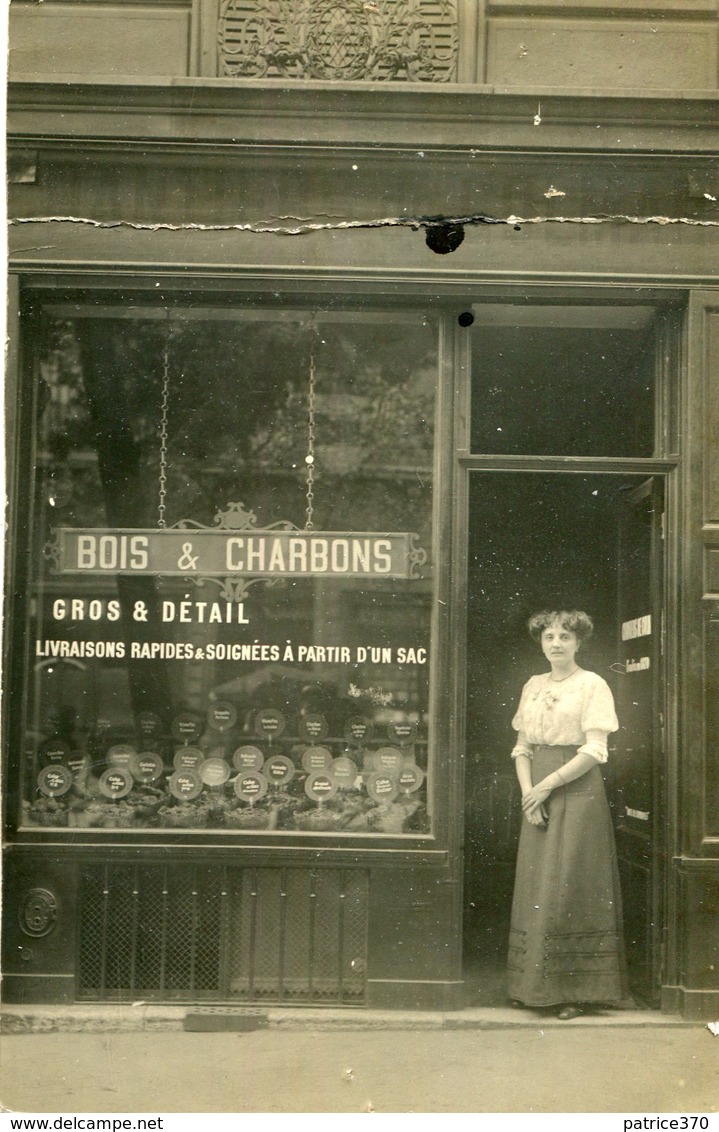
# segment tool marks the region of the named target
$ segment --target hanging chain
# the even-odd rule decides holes
[[[165,505],[167,477],[168,403],[169,397],[169,347],[170,325],[168,312],[163,353],[163,368],[161,414],[159,431],[160,441],[158,496],[158,528],[165,528],[166,524],[165,517]]]
[[[315,355],[313,346],[310,353],[310,360],[308,394],[308,441],[307,454],[305,461],[307,470],[306,511],[305,530],[313,530],[314,474],[315,415],[316,402],[315,391]]]

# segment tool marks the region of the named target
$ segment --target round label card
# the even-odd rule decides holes
[[[321,771],[309,775],[305,783],[305,791],[309,798],[318,802],[334,797],[337,792],[338,786],[332,774]]]
[[[281,712],[272,708],[258,710],[255,714],[254,721],[255,733],[270,739],[277,738],[283,734],[285,727],[285,718]]]
[[[326,717],[320,713],[308,713],[301,717],[299,727],[300,737],[311,742],[316,742],[322,739],[327,735],[328,727],[328,723]]]
[[[137,753],[136,748],[130,744],[117,744],[110,747],[107,753],[107,762],[109,766],[118,767],[129,768],[134,757]]]
[[[115,766],[107,769],[100,777],[99,782],[100,791],[106,798],[117,799],[127,796],[133,788],[133,777],[127,767]]]
[[[136,726],[138,734],[147,739],[153,739],[159,737],[162,731],[162,722],[160,716],[153,712],[148,711],[139,713],[136,717]]]
[[[425,775],[421,768],[412,762],[402,767],[399,773],[398,782],[400,791],[405,794],[409,794],[419,790],[423,783]]]
[[[205,785],[212,786],[219,786],[224,784],[228,779],[230,775],[230,766],[224,759],[213,757],[204,760],[199,769],[199,774],[202,781]]]
[[[199,748],[188,745],[177,749],[174,756],[173,763],[176,770],[186,770],[197,771],[205,759],[205,755]]]
[[[277,785],[283,785],[290,782],[294,776],[295,772],[295,766],[291,759],[285,756],[279,755],[275,755],[266,760],[262,769],[262,773],[266,776],[270,783]]]
[[[170,778],[168,783],[171,794],[177,799],[181,801],[188,801],[197,798],[200,794],[202,790],[202,783],[198,774],[192,770],[177,770]]]
[[[306,749],[302,756],[302,764],[304,769],[309,773],[330,769],[333,760],[331,752],[327,748],[320,746],[311,746]]]
[[[374,801],[381,802],[391,802],[396,798],[398,791],[398,786],[396,777],[382,772],[377,772],[369,777],[367,784],[367,791],[369,795]]]
[[[75,777],[80,774],[89,767],[89,759],[83,752],[76,752],[68,757],[66,764]]]
[[[412,744],[416,737],[417,733],[417,723],[412,721],[394,721],[388,725],[387,731],[390,741],[399,743],[402,746],[407,746]]]
[[[43,794],[49,797],[58,797],[68,792],[73,784],[73,777],[71,772],[67,767],[57,764],[44,767],[38,777],[38,787]]]
[[[146,783],[150,783],[157,780],[161,777],[164,767],[162,758],[155,752],[146,751],[138,754],[132,759],[130,766],[131,773],[137,782]]]
[[[330,767],[331,773],[340,789],[348,789],[352,787],[358,775],[358,769],[354,761],[346,757],[338,757],[333,760]]]
[[[207,717],[209,726],[214,730],[222,733],[231,729],[237,721],[237,711],[235,707],[232,703],[221,701],[217,701],[209,708]]]
[[[182,742],[191,743],[195,743],[201,737],[203,729],[203,720],[199,715],[189,712],[185,712],[180,714],[173,719],[172,726],[172,732],[175,738]]]
[[[244,745],[236,749],[232,757],[235,768],[241,771],[261,770],[264,762],[264,756],[261,750],[257,747],[253,745]]]
[[[71,752],[71,745],[62,739],[52,738],[42,742],[38,749],[38,753],[40,760],[43,764],[61,764],[65,765]]]
[[[401,768],[404,764],[405,759],[402,751],[397,748],[389,747],[384,747],[374,752],[373,761],[376,770],[397,776]]]
[[[256,771],[247,774],[240,773],[235,780],[234,785],[234,789],[237,796],[245,801],[251,803],[262,798],[267,793],[268,787],[268,782],[263,773]]]
[[[345,737],[351,742],[357,744],[361,744],[371,736],[372,728],[371,721],[363,717],[357,716],[349,719],[346,725],[345,732]]]

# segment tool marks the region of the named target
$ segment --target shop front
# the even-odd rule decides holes
[[[612,686],[620,721],[606,769],[620,862],[633,994],[649,1006],[702,1018],[719,1000],[716,920],[719,838],[716,691],[717,528],[716,443],[717,288],[710,217],[710,108],[671,102],[671,128],[640,98],[555,95],[540,112],[552,131],[539,137],[535,96],[349,83],[224,80],[111,85],[19,81],[11,86],[11,279],[5,693],[5,994],[9,1002],[142,1001],[439,1009],[506,1002],[503,975],[520,806],[511,764],[512,718],[523,682],[543,666],[524,626],[536,608],[586,608],[596,625],[586,663]],[[595,118],[624,139],[598,139]]]

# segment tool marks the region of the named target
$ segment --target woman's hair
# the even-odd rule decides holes
[[[577,610],[568,611],[564,610],[543,610],[531,616],[528,621],[528,628],[533,639],[539,641],[544,630],[553,624],[558,623],[565,629],[576,634],[578,641],[583,643],[591,637],[593,630],[593,623],[591,619],[585,612]]]

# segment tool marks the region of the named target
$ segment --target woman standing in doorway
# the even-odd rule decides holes
[[[557,1006],[560,1019],[576,1018],[587,1004],[618,1004],[627,998],[620,890],[612,823],[599,764],[607,760],[607,736],[619,728],[612,693],[603,678],[579,666],[575,656],[591,635],[594,626],[586,613],[574,610],[538,612],[527,622],[531,636],[540,643],[551,670],[530,678],[524,688],[512,726],[519,734],[512,753],[521,790],[523,817],[517,861],[508,962],[510,996],[516,1002],[535,1007]]]

